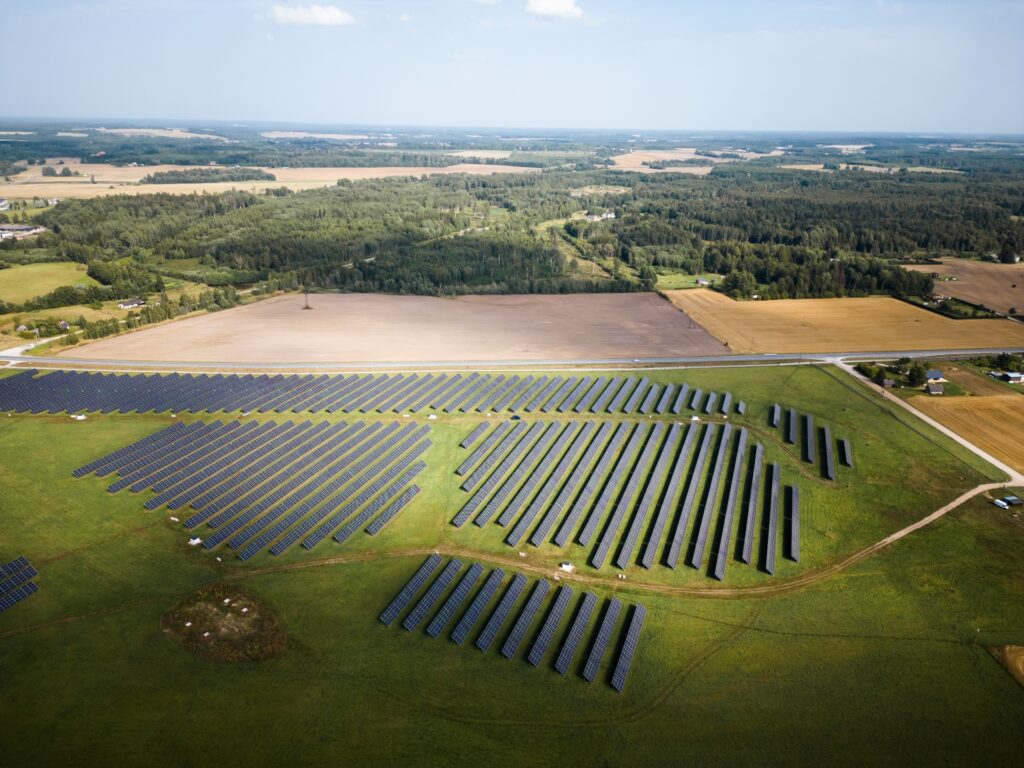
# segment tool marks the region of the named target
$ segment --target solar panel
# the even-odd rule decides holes
[[[564,546],[577,522],[585,509],[589,506],[594,494],[627,434],[631,430],[631,425],[624,423],[620,423],[608,444],[604,448],[601,457],[588,478],[574,505],[558,530],[555,537],[555,542],[559,547]]]
[[[829,480],[835,481],[836,476],[835,463],[831,431],[828,425],[822,426],[822,439],[825,455],[825,460],[823,470],[824,476]]]
[[[646,615],[645,606],[637,604],[633,608],[632,614],[625,630],[625,639],[613,670],[611,684],[617,691],[622,692],[634,657],[640,634]]]
[[[744,530],[741,545],[741,561],[749,565],[752,555],[755,521],[760,489],[761,472],[764,450],[763,445],[759,443],[755,447],[754,456],[751,467],[747,495],[748,500],[746,508]]]
[[[538,666],[553,638],[562,616],[570,603],[573,593],[572,589],[564,585],[559,587],[550,610],[530,651],[528,658],[529,663],[534,667]]]
[[[788,496],[789,516],[787,557],[795,562],[799,562],[800,556],[799,488],[796,486],[787,486]]]
[[[843,438],[839,442],[841,462],[845,465],[852,468],[853,464],[852,449],[849,439]]]
[[[439,612],[428,625],[426,631],[430,637],[437,637],[451,619],[458,608],[467,597],[485,569],[480,565],[474,562],[463,576],[456,588],[442,606]]]
[[[416,629],[461,569],[462,565],[460,560],[453,558],[446,566],[417,603],[413,609],[406,617],[402,625],[408,632]]]
[[[647,539],[641,553],[640,564],[645,568],[650,568],[653,564],[655,553],[673,508],[673,504],[677,490],[685,476],[685,469],[697,431],[695,427],[688,427],[683,442],[672,468],[659,508]]]
[[[603,657],[612,635],[613,630],[621,609],[621,603],[613,597],[608,603],[607,608],[596,633],[583,672],[583,677],[587,682],[591,682],[595,679]]]
[[[516,652],[522,640],[534,619],[549,589],[549,583],[542,579],[537,581],[528,599],[501,649],[501,654],[506,658],[511,658]]]
[[[739,497],[739,483],[743,468],[746,450],[747,430],[740,428],[739,435],[728,490],[726,496],[724,508],[724,515],[714,556],[714,575],[716,579],[723,580],[728,556],[728,551],[732,536],[732,529],[735,507]]]
[[[496,593],[505,575],[501,569],[495,569],[488,577],[483,586],[463,616],[450,635],[451,639],[457,644],[461,644],[465,639],[479,618],[486,606]]]
[[[804,430],[803,461],[810,463],[814,463],[816,451],[814,425],[813,416],[809,414],[804,414]]]
[[[636,426],[625,448],[616,463],[614,468],[604,484],[604,488],[596,503],[587,518],[577,538],[580,543],[585,545],[589,543],[599,524],[604,518],[614,500],[619,484],[627,471],[632,467],[637,457],[637,452],[650,430],[647,424],[640,423]]]
[[[435,553],[428,557],[380,616],[380,621],[386,625],[390,625],[416,594],[441,562],[441,556]]]
[[[468,458],[455,470],[455,474],[461,476],[466,474],[494,445],[499,440],[512,428],[513,422],[502,422],[495,429],[485,440],[482,444],[478,446]]]
[[[716,430],[715,425],[709,424],[705,428],[689,482],[680,506],[678,518],[672,530],[667,549],[665,560],[667,566],[674,569],[677,564],[687,524],[692,513],[693,506],[709,448]]]
[[[714,460],[709,472],[707,486],[704,493],[704,501],[699,511],[699,519],[696,524],[697,532],[694,547],[689,560],[690,565],[697,569],[701,568],[711,521],[715,516],[718,491],[722,475],[726,468],[726,461],[729,447],[732,428],[731,424],[726,424],[722,430]]]
[[[583,595],[575,617],[565,638],[554,665],[556,670],[561,676],[566,674],[572,661],[597,602],[598,598],[592,593],[588,592]]]
[[[520,574],[516,574],[513,578],[501,600],[495,609],[476,642],[476,646],[482,651],[487,651],[495,639],[502,625],[511,611],[514,604],[527,583],[527,578]]]
[[[770,487],[769,494],[769,507],[767,512],[765,552],[765,572],[774,575],[775,566],[778,502],[779,464],[770,464],[768,470]]]

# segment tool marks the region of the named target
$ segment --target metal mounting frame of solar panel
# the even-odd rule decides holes
[[[219,528],[216,533],[206,539],[203,544],[204,549],[210,549],[231,535],[235,534],[228,542],[229,546],[236,547],[250,538],[268,521],[269,516],[259,517],[292,494],[288,501],[293,504],[306,489],[300,490],[307,482],[326,470],[325,474],[316,481],[320,482],[342,470],[358,457],[354,450],[360,443],[363,450],[381,440],[389,433],[379,422],[361,430],[344,442],[328,449],[317,448],[318,457],[311,456],[299,466],[290,467],[288,471],[276,479],[273,488],[257,489],[259,494],[249,494],[257,500],[253,506],[238,514],[249,502],[248,498],[241,500],[217,515]],[[258,523],[248,528],[242,528],[254,522]],[[391,425],[393,431],[396,425]]]
[[[611,676],[611,685],[618,692],[623,692],[630,667],[634,658],[639,638],[646,616],[646,609],[643,605],[635,604],[630,618],[624,633],[625,637]]]
[[[497,412],[501,412],[507,409],[512,402],[518,398],[527,387],[529,387],[532,381],[532,376],[528,375],[520,379],[495,402],[491,410]]]
[[[558,589],[549,611],[533,644],[527,658],[528,662],[534,667],[538,666],[553,638],[560,622],[573,596],[573,589],[563,584]]]
[[[593,412],[591,408],[595,401],[606,388],[609,380],[602,378],[598,378],[593,380],[591,387],[585,393],[572,409],[574,413],[582,413],[589,410]]]
[[[690,392],[689,384],[682,383],[671,408],[671,413],[674,415],[678,415],[684,407]]]
[[[509,411],[517,411],[522,409],[546,384],[548,380],[547,376],[542,376],[535,379],[530,385],[509,407]]]
[[[512,658],[533,621],[550,587],[549,583],[545,579],[540,579],[536,583],[506,639],[500,651],[501,655],[507,658]]]
[[[729,553],[735,509],[739,496],[739,484],[746,456],[746,446],[748,435],[746,428],[741,428],[738,435],[735,456],[730,477],[730,482],[724,505],[724,514],[720,528],[717,546],[714,552],[714,577],[719,581],[723,580]]]
[[[662,480],[669,462],[675,456],[683,426],[679,424],[673,424],[665,441],[659,452],[658,458],[647,482],[646,487],[622,542],[614,564],[621,569],[625,569],[631,561],[640,534],[646,524],[650,509],[662,487]]]
[[[677,491],[685,475],[686,465],[691,453],[692,447],[697,431],[696,427],[687,427],[683,441],[672,467],[668,481],[662,495],[662,500],[644,546],[641,551],[640,562],[641,566],[648,569],[652,566],[656,552],[665,528],[671,516]]]
[[[594,422],[588,421],[583,424],[581,429],[525,512],[519,519],[505,538],[505,543],[512,547],[519,544],[528,529],[556,489],[563,483],[563,479],[596,427]],[[549,511],[554,510],[556,505],[550,505]]]
[[[479,424],[459,443],[459,447],[466,449],[476,441],[490,426],[489,422],[484,421]]]
[[[169,509],[176,510],[233,480],[237,480],[240,472],[248,473],[260,465],[268,455],[273,455],[283,445],[289,444],[292,439],[305,433],[312,425],[307,421],[302,424],[290,426],[274,435],[266,434],[259,444],[250,446],[250,450],[236,454],[231,458],[224,458],[209,467],[206,478],[198,482],[187,480],[188,485],[180,495],[174,493],[175,489],[170,489],[165,493],[174,494],[168,504]],[[145,508],[152,508],[147,506],[155,500],[151,499]]]
[[[538,432],[536,428],[539,422],[531,425],[521,421],[514,424],[511,430],[502,439],[498,444],[468,476],[459,487],[463,490],[469,492],[486,476],[496,464],[500,466],[521,441],[534,438]]]
[[[845,438],[839,439],[839,443],[841,454],[841,461],[844,465],[853,468],[852,447],[850,441]]]
[[[526,479],[511,501],[502,511],[497,521],[500,526],[507,526],[520,511],[555,459],[560,456],[566,444],[575,434],[579,427],[578,422],[570,422],[561,430],[555,442],[535,466],[531,465],[533,461],[543,448],[540,440],[520,466],[529,465],[533,466]]]
[[[232,489],[228,496],[223,496],[209,503],[203,510],[205,517],[213,516],[209,521],[210,527],[216,528],[231,518],[248,504],[259,500],[293,475],[301,471],[312,461],[316,461],[351,438],[350,444],[342,453],[363,439],[366,425],[361,422],[348,426],[343,422],[332,426],[315,437],[316,442],[301,443]],[[376,423],[374,431],[381,426]],[[186,519],[186,527],[191,527]]]
[[[497,568],[491,572],[481,588],[450,634],[450,638],[457,646],[462,644],[486,607],[498,590],[505,575],[503,569]]]
[[[411,448],[429,432],[429,428],[424,427],[410,434],[402,430],[382,443],[340,475],[317,490],[315,494],[290,512],[262,533],[239,554],[240,559],[247,559],[243,554],[251,552],[255,554],[257,541],[265,546],[282,533],[286,534],[271,549],[272,554],[277,555],[327,518],[325,523],[302,544],[309,549],[336,528],[353,510],[346,507],[339,512],[335,511],[394,461]]]
[[[769,492],[769,504],[767,512],[767,525],[765,553],[765,571],[774,576],[775,568],[779,486],[779,464],[769,464],[768,472],[770,485]]]
[[[631,424],[624,422],[619,424],[609,440],[603,447],[601,456],[592,470],[588,474],[587,479],[574,504],[558,529],[554,539],[555,543],[560,547],[564,546],[586,508],[589,507],[595,493],[604,479],[608,467],[615,458],[626,436],[632,428]],[[576,469],[586,469],[583,461]],[[591,447],[597,447],[597,439]],[[612,422],[604,422],[610,426]]]
[[[726,424],[721,431],[719,442],[712,465],[709,471],[703,501],[698,510],[698,519],[695,523],[697,534],[693,550],[690,556],[689,563],[692,567],[699,569],[703,566],[703,558],[712,519],[716,516],[718,491],[722,476],[726,468],[732,430],[732,424]]]
[[[625,517],[632,505],[633,498],[638,490],[642,481],[647,477],[647,470],[652,456],[661,446],[665,425],[659,421],[650,432],[639,458],[633,467],[623,489],[619,494],[619,498],[590,558],[590,564],[597,569],[602,567]]]
[[[615,597],[608,601],[607,608],[595,634],[584,668],[582,676],[588,682],[594,682],[603,657],[606,651],[621,610],[621,604]]]
[[[747,493],[747,501],[742,539],[740,548],[741,554],[740,560],[748,565],[751,561],[753,550],[754,530],[760,493],[761,474],[764,451],[763,444],[757,443],[755,448],[750,471],[750,480]]]
[[[365,530],[368,535],[373,536],[380,532],[386,524],[392,520],[421,490],[418,485],[414,484],[404,489],[400,495],[395,499],[371,522],[367,526]]]
[[[576,539],[580,544],[588,545],[599,524],[605,517],[614,501],[623,477],[636,461],[638,451],[650,432],[650,427],[646,424],[641,423],[636,425],[624,450],[618,458],[612,471],[604,482],[603,489],[598,499],[588,516]]]
[[[429,637],[436,638],[453,617],[455,612],[464,602],[485,570],[479,563],[473,563],[463,576],[459,583],[426,628],[426,633]]]
[[[463,476],[486,454],[491,451],[493,447],[515,424],[509,421],[505,421],[499,423],[491,433],[470,455],[455,471],[456,475]]]
[[[107,465],[113,465],[138,451],[142,451],[151,446],[157,445],[184,429],[186,425],[181,422],[177,422],[148,436],[77,468],[72,471],[72,476],[78,478],[93,472]]]
[[[303,548],[309,550],[350,517],[353,513],[393,480],[399,479],[379,497],[373,500],[366,509],[343,526],[333,537],[336,542],[342,543],[359,528],[384,504],[426,467],[425,462],[415,460],[430,447],[432,441],[426,440],[414,446],[409,453],[401,456],[402,447],[409,445],[408,441],[391,452],[361,477],[353,481],[352,485],[325,505],[311,520],[323,519],[324,513],[340,505],[344,505],[302,543]],[[273,555],[277,555],[295,541],[290,532],[287,537],[270,549]],[[376,478],[353,498],[352,494],[372,478]],[[302,529],[309,530],[304,521],[297,531]],[[396,461],[391,466],[385,465],[389,461]],[[379,473],[386,466],[386,471]]]
[[[130,463],[121,467],[117,471],[119,479],[112,484],[115,488],[114,492],[129,486],[137,472],[139,477],[145,477],[147,473],[151,473],[162,462],[185,455],[188,451],[194,450],[195,442],[226,425],[220,421],[216,420],[208,424],[197,422],[198,428],[187,433],[182,433],[181,438],[176,440],[157,456],[152,452],[146,452]]]
[[[812,414],[804,414],[804,432],[803,459],[805,462],[813,464],[815,462],[816,444],[815,437],[814,420]]]
[[[608,405],[606,409],[608,413],[619,413],[624,412],[624,405],[627,399],[632,392],[639,388],[640,381],[635,377],[627,377],[619,390]]]
[[[219,474],[222,470],[240,457],[252,457],[253,452],[261,450],[267,443],[294,426],[290,421],[280,425],[275,425],[271,422],[264,423],[249,431],[242,439],[236,440],[186,467],[173,475],[160,481],[151,486],[157,495],[148,500],[143,506],[148,510],[152,510],[168,502],[177,501],[179,496],[203,484]],[[184,504],[179,504],[168,508],[175,509]]]
[[[522,480],[525,475],[534,465],[538,457],[543,452],[562,426],[556,422],[551,422],[544,427],[539,437],[530,449],[526,456],[519,460],[511,474],[501,483],[496,492],[488,501],[474,519],[474,525],[482,527],[493,518],[508,496]],[[500,472],[505,463],[504,461],[495,472],[498,477],[503,476],[506,472]],[[518,445],[509,456],[522,452]]]
[[[248,485],[243,494],[263,481],[261,479],[248,486],[251,481],[284,457],[294,454],[293,458],[311,450],[312,446],[317,445],[330,438],[337,430],[331,431],[329,423],[324,421],[303,429],[299,428],[293,436],[282,441],[280,445],[256,462],[246,467],[244,480],[240,485],[236,481],[241,478],[228,478],[191,501],[191,507],[196,510],[200,510],[209,505],[211,509],[209,516],[216,512],[211,502],[226,493],[237,492],[240,487]],[[265,475],[264,480],[270,477],[273,473]],[[279,469],[288,464],[284,462]]]
[[[575,616],[565,636],[555,662],[555,669],[559,674],[564,675],[568,672],[574,656],[598,601],[597,595],[587,591],[582,597]]]
[[[478,649],[486,652],[494,641],[518,598],[528,582],[527,578],[521,574],[516,574],[511,581],[501,599],[485,625],[475,644]]]
[[[147,486],[159,495],[181,482],[195,476],[197,472],[201,474],[212,464],[241,447],[249,445],[253,438],[265,434],[268,428],[277,428],[273,422],[263,423],[253,421],[244,424],[229,436],[209,443],[205,448],[176,463],[177,470],[164,469],[131,486],[140,490]]]
[[[704,466],[710,445],[717,430],[714,424],[708,424],[705,428],[687,487],[678,512],[678,517],[670,535],[665,557],[665,562],[668,567],[674,569],[677,564],[686,529],[690,519],[697,491],[701,483]]]
[[[788,542],[787,551],[784,553],[787,558],[795,562],[799,562],[800,558],[800,504],[799,489],[797,485],[787,486],[789,506],[789,522],[787,542]]]
[[[412,465],[412,458],[408,458],[388,469],[387,473],[377,480],[348,505],[353,511],[396,477],[395,481],[374,499],[358,514],[342,526],[332,537],[334,541],[340,544],[344,542],[360,528],[367,524],[374,515],[393,499],[401,496],[414,478],[427,467],[424,461],[418,461]],[[426,440],[424,448],[429,447],[430,441]],[[302,546],[308,549],[305,541]]]
[[[6,611],[22,600],[35,593],[39,589],[34,582],[28,582],[7,593],[0,597],[0,612]]]
[[[552,396],[540,408],[541,412],[548,413],[558,410],[560,405],[568,396],[570,392],[577,384],[579,377],[568,377]]]
[[[433,607],[442,594],[448,587],[462,567],[461,560],[454,558],[444,566],[441,572],[402,622],[402,627],[409,632],[415,630]]]
[[[586,377],[580,377],[572,390],[556,409],[558,413],[568,413],[579,402],[583,395],[589,387],[593,386],[593,380]]]
[[[491,387],[480,399],[474,398],[472,404],[467,403],[463,408],[464,411],[474,410],[479,413],[487,412],[491,410],[491,406],[503,396],[509,389],[513,388],[519,379],[518,375],[513,375],[506,378],[498,378],[496,386]]]
[[[390,625],[408,604],[441,562],[442,558],[438,553],[430,554],[392,601],[379,616],[379,620],[386,625]]]
[[[623,388],[624,383],[624,379],[620,377],[613,377],[607,381],[607,385],[600,395],[590,407],[591,413],[602,413],[608,410],[609,405],[619,390]]]
[[[649,378],[643,377],[639,381],[623,407],[622,412],[626,414],[634,414],[645,396],[650,386]]]
[[[825,455],[824,467],[823,468],[825,477],[833,482],[836,478],[836,472],[833,443],[830,427],[827,425],[822,426],[822,438]]]

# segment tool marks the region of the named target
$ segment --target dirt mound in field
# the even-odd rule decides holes
[[[201,588],[164,614],[161,621],[163,631],[190,652],[199,657],[211,661],[228,663],[254,661],[281,656],[287,649],[287,637],[273,614],[250,593],[233,584],[218,584]]]
[[[1024,646],[1012,645],[1006,645],[1002,646],[988,646],[987,649],[1010,673],[1019,684],[1024,685]]]

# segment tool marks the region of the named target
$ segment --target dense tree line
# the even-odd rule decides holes
[[[276,176],[259,168],[247,168],[243,167],[225,168],[210,167],[156,172],[147,175],[141,179],[141,183],[148,184],[205,183],[220,182],[269,181],[276,181]]]

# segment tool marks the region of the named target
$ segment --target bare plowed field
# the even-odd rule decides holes
[[[941,265],[912,265],[908,269],[958,278],[955,280],[935,280],[935,290],[937,294],[951,296],[971,303],[983,305],[998,312],[1006,314],[1014,307],[1019,313],[1024,313],[1024,264],[999,264],[966,259],[947,258],[941,260]]]
[[[186,170],[189,166],[164,165],[143,167],[117,167],[105,164],[90,164],[68,163],[68,167],[81,175],[66,177],[42,177],[40,167],[33,166],[13,177],[11,182],[0,183],[0,196],[11,199],[52,198],[91,198],[116,194],[183,194],[199,192],[218,193],[234,189],[256,192],[284,186],[298,191],[334,185],[339,179],[356,180],[391,177],[462,173],[477,175],[531,172],[537,169],[496,164],[462,163],[441,167],[307,167],[262,169],[275,175],[276,181],[254,181],[168,184],[139,184],[140,180],[148,174],[161,171]]]
[[[760,353],[818,353],[872,351],[910,351],[985,348],[1001,346],[1024,347],[1024,326],[1005,320],[953,320],[888,297],[762,301],[735,301],[715,291],[697,289],[663,292],[672,302],[735,352]]]
[[[728,350],[658,295],[649,293],[552,296],[468,296],[455,299],[359,294],[321,294],[310,297],[313,310],[304,312],[302,296],[288,295],[229,310],[142,330],[120,337],[101,340],[63,352],[64,356],[102,360],[207,362],[312,363],[444,362],[520,360],[588,360],[614,358],[669,357],[728,354]]]
[[[1024,408],[1024,396],[1010,393],[1005,395],[944,397],[915,396],[912,401],[913,406],[1018,470],[1024,471]]]

